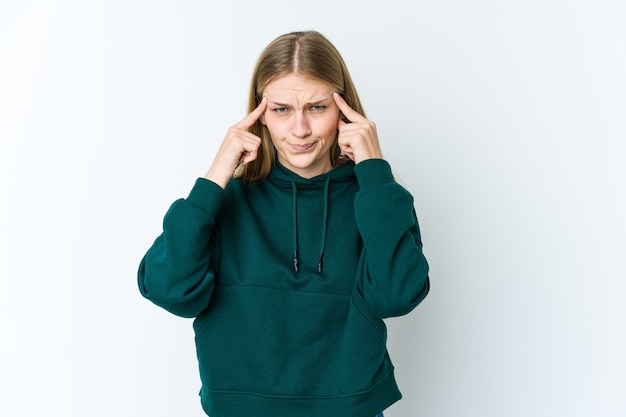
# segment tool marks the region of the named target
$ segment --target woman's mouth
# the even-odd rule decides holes
[[[292,151],[296,153],[299,153],[306,152],[312,149],[315,145],[315,143],[310,143],[306,144],[291,144],[289,145]]]

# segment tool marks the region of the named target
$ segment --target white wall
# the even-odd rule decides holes
[[[389,1],[245,2],[101,0],[0,1],[0,324],[0,416],[202,416],[197,393],[199,388],[190,320],[173,317],[139,297],[135,279],[138,261],[160,231],[162,216],[171,202],[187,193],[196,177],[204,173],[227,127],[244,116],[249,77],[258,52],[275,36],[296,29],[320,29],[338,46],[351,69],[370,118],[377,121],[386,156],[414,194],[432,274],[432,293],[413,314],[389,321],[391,352],[405,398],[387,411],[387,417],[626,416],[626,309],[625,222],[626,58],[626,5],[622,0],[467,1]]]

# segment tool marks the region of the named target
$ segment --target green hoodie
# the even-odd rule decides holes
[[[193,325],[202,386],[200,394],[204,411],[212,417],[372,417],[401,398],[386,347],[385,318],[407,314],[421,302],[429,291],[428,265],[424,255],[412,196],[394,178],[387,161],[372,158],[355,165],[351,163],[310,179],[302,178],[277,163],[267,179],[257,184],[246,184],[234,178],[224,190],[214,183],[199,177],[187,198],[175,201],[165,216],[162,232],[141,262],[138,275],[139,288],[143,296],[176,315],[195,318]]]

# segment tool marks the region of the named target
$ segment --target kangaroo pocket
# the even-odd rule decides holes
[[[391,368],[385,350],[385,328],[383,323],[367,317],[363,306],[357,308],[350,296],[314,293],[258,287],[244,286],[223,288],[218,291],[214,306],[198,317],[194,323],[200,372],[204,388],[214,391],[231,392],[242,392],[261,395],[322,397],[353,394],[368,389]]]

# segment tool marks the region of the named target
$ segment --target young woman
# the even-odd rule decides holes
[[[384,160],[374,123],[367,119],[345,63],[333,45],[317,31],[285,33],[269,44],[259,58],[252,77],[248,115],[229,129],[205,177],[197,179],[187,198],[175,201],[164,218],[163,231],[140,263],[138,281],[141,294],[166,310],[183,317],[193,317],[202,388],[200,394],[203,408],[210,417],[373,417],[401,398],[387,351],[384,318],[408,314],[429,292],[428,264],[425,258],[411,194],[395,181],[389,164]]]

